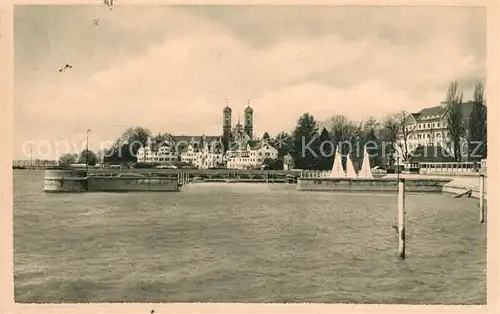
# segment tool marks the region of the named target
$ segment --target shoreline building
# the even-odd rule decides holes
[[[257,168],[261,166],[265,160],[269,158],[274,160],[278,158],[278,150],[274,147],[267,141],[249,141],[245,148],[239,148],[235,150],[228,151],[226,155],[227,165],[227,169],[242,169]]]
[[[196,166],[197,164],[204,165],[209,165],[206,167],[216,167],[222,163],[222,140],[220,136],[189,136],[181,135],[177,136],[168,134],[163,135],[159,134],[155,140],[149,138],[146,147],[142,147],[138,150],[137,157],[137,162],[148,163],[170,163],[179,161],[192,164]],[[200,158],[206,161],[199,161]],[[212,163],[207,160],[214,160]]]
[[[220,136],[202,136],[198,139],[192,138],[190,142],[184,141],[182,143],[189,143],[186,148],[183,144],[178,146],[183,146],[179,149],[180,155],[180,161],[190,164],[201,169],[213,168],[222,166],[224,160],[222,140]],[[176,143],[181,143],[180,141]]]
[[[232,110],[229,106],[226,99],[226,105],[223,111],[222,132],[222,136],[177,136],[169,134],[158,135],[156,141],[148,141],[147,147],[140,148],[137,155],[137,162],[154,163],[167,163],[177,161],[187,163],[199,168],[209,168],[222,167],[225,163],[226,168],[241,169],[261,166],[266,158],[278,159],[278,151],[267,141],[260,141],[254,140],[253,127],[253,109],[250,105],[250,101],[244,111],[244,120],[242,125],[239,118],[236,124],[232,126]]]
[[[51,167],[55,167],[59,165],[57,160],[34,159],[29,159],[27,160],[13,160],[12,162],[12,166],[13,168],[26,169],[43,169]]]
[[[409,153],[417,151],[417,147],[420,151],[422,147],[431,147],[428,150],[430,154],[435,155],[435,152],[441,151],[445,154],[453,154],[452,144],[447,122],[447,117],[448,109],[447,102],[442,102],[439,106],[427,107],[415,113],[408,114],[405,124],[407,131],[406,145]],[[467,124],[471,114],[474,102],[472,101],[460,103],[460,109],[465,130],[467,131]],[[403,157],[404,153],[405,141],[402,130],[398,134],[396,149],[398,154],[397,164],[401,164],[404,162]],[[443,161],[447,161],[446,156],[432,156],[435,158],[443,157]],[[462,143],[466,144],[466,135],[462,139]]]
[[[220,142],[214,142],[210,143],[205,143],[202,149],[201,149],[196,153],[196,157],[193,163],[195,167],[201,169],[218,168],[222,166],[224,162],[223,148]]]
[[[146,147],[141,147],[137,152],[137,161],[144,163],[167,163],[175,161],[178,161],[178,156],[174,149],[169,141],[153,141],[150,137],[147,142]]]

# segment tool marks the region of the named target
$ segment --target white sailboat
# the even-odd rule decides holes
[[[371,169],[370,161],[369,158],[367,150],[365,145],[363,164],[362,162],[362,167],[358,174],[358,178],[365,179],[374,179]]]
[[[332,169],[330,173],[330,177],[337,178],[344,177],[345,175],[345,173],[343,169],[342,164],[341,156],[339,151],[339,147],[337,146]]]
[[[356,178],[356,173],[354,169],[353,164],[351,160],[348,155],[346,163],[346,178]]]

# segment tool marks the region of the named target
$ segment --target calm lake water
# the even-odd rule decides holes
[[[180,193],[107,193],[47,194],[43,192],[43,172],[29,171],[14,171],[14,269],[16,302],[295,302],[352,303],[463,304],[486,304],[486,224],[478,224],[478,200],[466,198],[454,199],[449,195],[423,194],[407,196],[407,260],[397,260],[397,234],[392,227],[397,215],[397,199],[395,194],[336,194],[321,192],[297,192],[291,184],[191,184]]]

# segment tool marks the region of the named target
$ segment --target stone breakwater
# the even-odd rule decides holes
[[[398,192],[398,179],[387,179],[383,178],[379,179],[355,179],[333,178],[299,178],[297,184],[297,191],[310,191],[355,192]],[[406,179],[406,192],[442,192],[443,186],[447,183],[451,181],[451,179]]]
[[[475,198],[480,198],[480,182],[478,177],[470,177],[466,178],[459,177],[461,178],[456,178],[443,186],[443,192],[457,194],[463,193],[467,191],[472,190],[471,196]],[[487,178],[485,178],[484,185],[485,183],[484,190],[484,198],[487,199]]]
[[[456,175],[452,176],[438,175],[430,175],[408,174],[402,174],[401,177],[408,179],[418,179],[441,180],[449,179],[449,182],[445,183],[442,188],[442,192],[446,193],[455,194],[460,194],[472,190],[471,197],[479,198],[480,194],[480,177],[478,174],[472,175]],[[484,194],[485,200],[487,197],[487,176],[485,176],[485,181]],[[396,175],[392,174],[384,177],[384,179],[396,179]]]
[[[71,170],[46,170],[44,178],[44,192],[116,192],[139,191],[159,191],[163,192],[174,191],[180,191],[180,185],[177,178],[157,177],[99,176],[92,176],[86,177],[84,172],[80,172]]]

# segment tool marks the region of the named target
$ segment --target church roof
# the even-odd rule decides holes
[[[223,111],[224,112],[232,112],[232,109],[227,105],[226,105]]]
[[[235,127],[242,126],[240,122],[240,118],[238,117],[237,123]]]
[[[265,145],[267,145],[270,147],[276,148],[270,143],[265,141],[259,140],[251,140],[247,142],[249,143],[248,144],[252,150],[257,150],[261,148]]]
[[[261,141],[255,140],[252,140],[248,141],[248,146],[249,144],[250,148],[254,149],[258,149],[261,145]]]
[[[181,151],[185,150],[190,145],[196,144],[197,146],[202,145],[212,144],[215,140],[215,142],[219,142],[223,139],[222,138],[221,136],[202,136],[196,135],[198,136],[182,135],[173,135],[172,138],[174,142],[175,142],[177,147],[174,147],[177,149]],[[184,145],[179,145],[177,144],[181,143]]]

